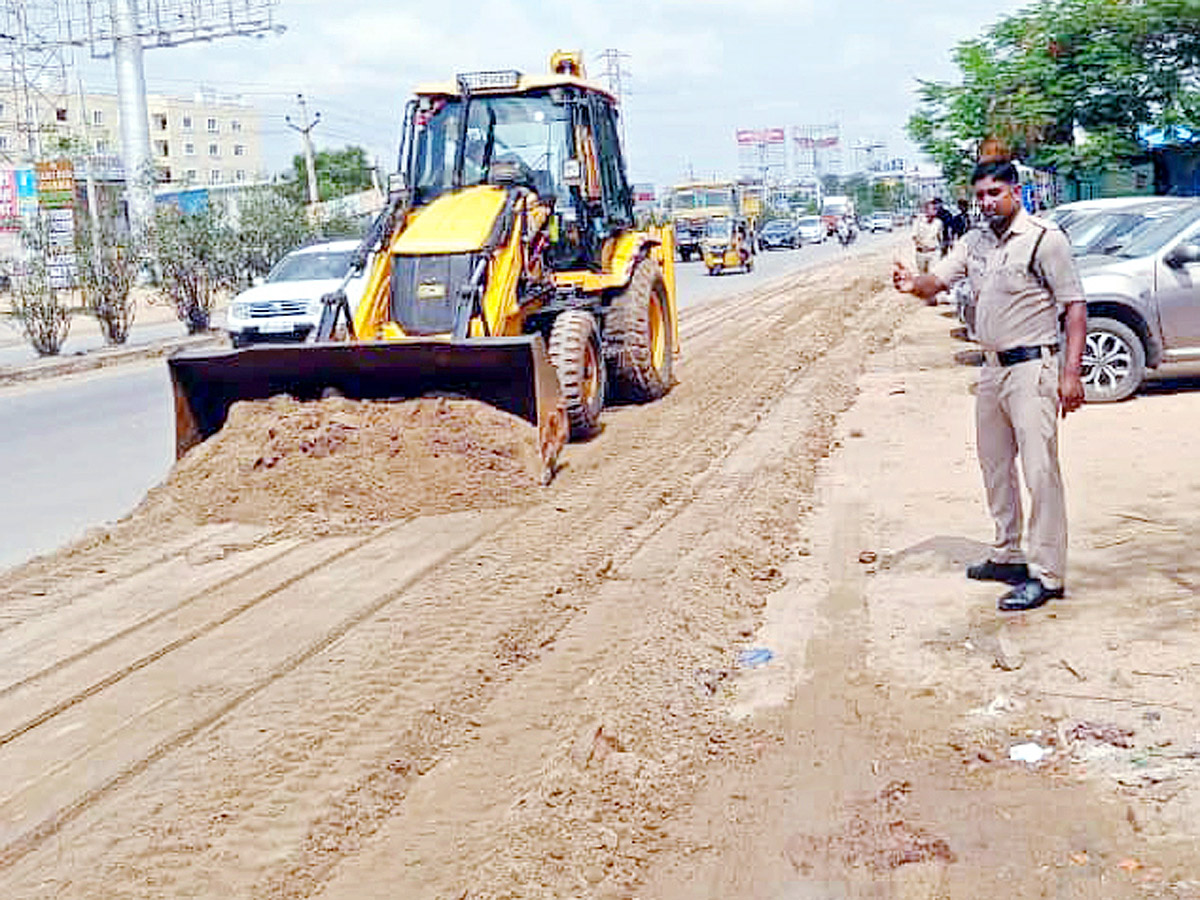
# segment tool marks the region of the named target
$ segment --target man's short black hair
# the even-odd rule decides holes
[[[978,163],[974,168],[971,175],[971,183],[974,184],[985,178],[991,178],[1012,185],[1019,183],[1019,176],[1015,165],[1009,160],[988,160]]]

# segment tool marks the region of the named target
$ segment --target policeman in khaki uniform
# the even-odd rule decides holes
[[[937,215],[935,203],[931,200],[925,203],[922,215],[914,220],[912,234],[917,270],[919,274],[928,274],[934,261],[939,256],[943,240],[943,223]]]
[[[1086,327],[1086,305],[1067,239],[1055,226],[1027,214],[1021,206],[1015,165],[1001,159],[977,164],[971,179],[986,224],[969,232],[927,275],[915,275],[896,262],[893,277],[896,288],[932,303],[935,296],[966,277],[977,297],[976,336],[984,352],[976,403],[977,446],[989,507],[996,525],[996,541],[991,558],[967,569],[968,578],[1009,583],[1014,587],[998,600],[1001,611],[1031,610],[1064,593],[1067,541],[1064,489],[1058,461],[1057,418],[1079,408],[1085,396],[1080,374]],[[1031,502],[1027,558],[1022,549],[1023,512],[1017,470],[1018,457]],[[1060,347],[1059,316],[1065,318],[1065,341]]]

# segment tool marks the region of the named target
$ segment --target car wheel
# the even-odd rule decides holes
[[[1116,402],[1131,396],[1142,383],[1145,373],[1145,349],[1139,335],[1121,321],[1108,318],[1090,318],[1088,322],[1082,361],[1082,376],[1087,402]]]
[[[235,349],[240,349],[249,346],[252,342],[249,338],[241,334],[234,333],[230,333],[230,338],[231,346]]]

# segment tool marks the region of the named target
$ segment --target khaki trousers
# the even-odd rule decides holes
[[[933,262],[939,257],[939,251],[935,250],[926,251],[922,250],[915,250],[916,269],[918,274],[929,274]]]
[[[977,448],[989,508],[995,523],[995,542],[992,560],[1013,563],[1027,561],[1032,575],[1039,577],[1048,588],[1062,587],[1066,564],[1067,528],[1064,488],[1059,464],[1057,439],[1059,363],[1056,354],[1004,367],[984,364],[979,379],[976,408]],[[1027,555],[1022,552],[1023,509],[1016,464],[1018,459],[1030,499]]]

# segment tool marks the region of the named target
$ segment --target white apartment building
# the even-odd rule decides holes
[[[241,98],[204,91],[190,98],[148,95],[151,157],[158,173],[160,185],[176,189],[193,186],[227,185],[260,181],[269,177],[263,167],[261,113]],[[111,173],[111,161],[120,157],[121,147],[118,97],[114,94],[94,93],[69,95],[56,99],[38,98],[33,116],[19,117],[17,97],[0,89],[0,163],[13,165],[30,162],[36,156],[49,157],[58,138],[70,137],[78,147],[82,141],[101,164],[97,167]],[[36,131],[28,120],[36,117]]]

